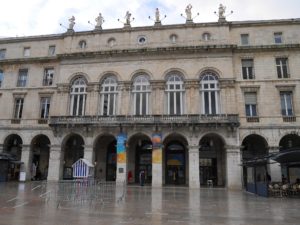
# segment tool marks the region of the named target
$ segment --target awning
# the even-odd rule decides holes
[[[300,148],[293,148],[295,149],[290,149],[282,150],[278,153],[272,156],[271,159],[279,163],[284,164],[292,164],[290,165],[300,164]]]

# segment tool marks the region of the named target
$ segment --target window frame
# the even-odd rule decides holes
[[[140,75],[136,76],[133,82],[132,92],[133,98],[133,114],[137,116],[140,116],[149,115],[149,108],[151,89],[151,87],[148,76],[145,74],[138,74]]]
[[[19,69],[18,77],[17,82],[17,87],[25,87],[27,86],[28,74],[28,69],[26,68],[22,69]]]
[[[54,74],[55,72],[53,67],[46,67],[48,68],[44,68],[43,84],[43,86],[52,86],[53,84]],[[46,73],[50,71],[51,71],[53,72],[49,74],[50,73]],[[50,76],[50,78],[47,77]]]
[[[22,97],[16,97],[14,100],[14,107],[13,118],[16,119],[21,119],[22,117],[24,106],[24,98]]]
[[[241,45],[245,46],[249,45],[250,41],[249,43],[249,34],[247,33],[242,33],[244,34],[240,34],[240,37]]]
[[[242,69],[242,76],[243,80],[251,80],[255,79],[254,66],[254,60],[249,58],[250,59],[241,59]],[[249,62],[251,62],[251,67],[246,65],[244,64],[247,64],[247,60]],[[250,69],[251,68],[251,71]]]
[[[23,56],[25,57],[29,57],[31,54],[31,48],[29,47],[24,47],[23,52]]]
[[[100,115],[103,116],[115,116],[117,111],[118,86],[118,82],[115,76],[113,75],[107,75],[103,80],[101,83],[100,88],[100,102],[101,100],[100,107]]]
[[[184,81],[183,77],[181,73],[174,71],[176,72],[170,72],[167,77],[165,91],[167,99],[167,114],[170,115],[183,115],[185,111],[184,102],[185,104],[185,92]],[[178,101],[179,103],[179,108],[178,105]]]
[[[200,77],[200,86],[201,104],[202,114],[207,115],[216,115],[220,114],[221,110],[220,97],[220,90],[219,81],[218,77],[216,73],[212,71],[204,71]]]
[[[3,85],[4,76],[4,72],[1,68],[0,70],[0,89]]]
[[[273,36],[274,34],[274,43],[277,44],[282,44],[283,42],[283,33],[281,32],[274,32]]]
[[[258,108],[257,97],[257,93],[255,92],[246,92],[244,93],[245,105],[245,113],[246,117],[258,117]],[[246,94],[247,95],[255,95],[255,103],[247,102]],[[249,110],[248,112],[247,107],[248,105]],[[249,115],[248,113],[249,111]]]
[[[75,78],[71,84],[70,97],[70,115],[73,116],[84,116],[85,114],[86,101],[87,95],[87,90],[86,92],[87,87],[87,83],[86,79],[82,76],[78,76],[80,77]]]
[[[54,56],[56,53],[56,46],[54,45],[49,45],[48,52],[48,56]]]
[[[2,49],[0,49],[0,60],[3,59],[7,58],[6,57],[6,49],[4,48]]]
[[[277,75],[277,76],[279,79],[290,78],[290,75],[288,63],[288,57],[276,57],[275,60]]]
[[[40,98],[40,119],[48,119],[49,117],[50,108],[51,104],[51,97],[47,96],[45,96]],[[45,101],[45,102],[43,101],[44,99]]]
[[[293,92],[291,91],[280,91],[280,95],[281,115],[285,117],[292,116],[294,116],[294,112],[293,97]],[[289,103],[291,107],[289,109],[288,105]],[[289,99],[286,98],[289,97]],[[289,111],[290,109],[290,113]]]

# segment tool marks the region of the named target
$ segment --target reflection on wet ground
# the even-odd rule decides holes
[[[103,224],[107,225],[126,224],[134,225],[161,224],[167,225],[180,224],[184,225],[195,224],[214,224],[235,224],[278,225],[300,224],[300,199],[284,198],[265,198],[259,197],[240,191],[235,192],[224,189],[207,189],[203,188],[199,190],[184,188],[186,187],[174,187],[154,188],[148,187],[130,186],[126,188],[126,197],[119,202],[116,198],[110,198],[94,201],[82,199],[75,199],[61,202],[58,206],[56,197],[50,194],[53,189],[48,185],[43,188],[39,182],[30,182],[28,183],[0,183],[0,224],[33,225],[52,225]],[[117,195],[120,190],[115,189]]]

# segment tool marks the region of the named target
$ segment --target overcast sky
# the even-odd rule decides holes
[[[58,24],[63,24],[66,28],[69,24],[68,20],[73,14],[76,18],[74,30],[79,31],[91,30],[95,27],[87,22],[89,21],[95,25],[95,19],[101,11],[105,21],[102,29],[119,28],[124,26],[118,19],[123,20],[127,10],[131,12],[135,20],[131,23],[132,27],[141,26],[151,26],[154,22],[147,18],[149,16],[154,17],[155,8],[159,8],[162,16],[166,14],[168,16],[161,22],[164,24],[178,24],[185,23],[185,19],[179,15],[184,13],[185,8],[189,3],[193,5],[192,12],[193,17],[200,13],[193,21],[198,23],[205,22],[214,22],[218,19],[214,12],[217,11],[220,3],[226,6],[226,16],[231,10],[235,12],[226,18],[229,21],[275,19],[300,18],[300,0],[224,0],[220,1],[212,0],[130,0],[126,1],[122,0],[0,0],[1,4],[0,25],[0,37],[37,35],[46,34],[62,33],[67,30]]]

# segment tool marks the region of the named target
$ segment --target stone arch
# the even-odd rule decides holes
[[[185,81],[187,77],[187,73],[182,69],[178,68],[171,68],[169,69],[164,72],[162,77],[163,77],[165,81],[167,80],[170,75],[174,72],[177,72],[180,76],[182,78],[183,82]]]
[[[93,146],[94,155],[95,173],[95,178],[98,179],[109,181],[115,181],[116,179],[117,157],[117,153],[116,149],[117,141],[116,136],[110,133],[102,133],[95,138]]]
[[[222,77],[222,72],[218,69],[214,67],[205,67],[203,68],[202,68],[198,71],[197,76],[198,76],[198,80],[201,80],[202,76],[207,72],[211,72],[215,74],[217,76],[218,80]]]
[[[61,159],[62,159],[61,163],[62,167],[62,173],[63,171],[62,178],[65,179],[72,179],[72,166],[78,159],[83,158],[84,158],[84,146],[85,142],[83,137],[80,135],[76,133],[71,133],[67,135],[66,135],[62,143],[62,155]]]
[[[132,81],[133,82],[136,77],[140,75],[146,75],[148,77],[149,83],[152,79],[153,81],[153,74],[149,71],[144,69],[140,69],[135,71],[130,75],[130,81]]]
[[[199,165],[200,185],[209,185],[213,184],[213,186],[225,186],[227,178],[226,169],[227,164],[226,151],[225,147],[226,143],[224,137],[217,133],[212,132],[208,132],[202,136],[199,140]]]
[[[85,80],[87,85],[90,81],[90,76],[89,78],[88,74],[81,72],[77,72],[73,74],[67,79],[69,80],[67,80],[70,85],[71,85],[73,81],[80,77],[83,77]]]
[[[300,148],[300,136],[298,134],[292,133],[288,133],[281,137],[280,142],[279,140],[279,145],[280,151],[293,148]]]
[[[163,163],[163,179],[166,185],[186,185],[188,182],[189,173],[189,169],[188,162],[189,164],[188,151],[188,139],[183,135],[177,132],[172,132],[167,135],[163,140],[163,152],[162,157]]]
[[[139,181],[139,174],[142,170],[145,171],[145,182],[147,183],[151,183],[152,181],[152,144],[151,137],[149,137],[146,133],[140,132],[138,132],[133,134],[128,137],[127,146],[127,166],[128,176],[127,178],[129,183],[133,182],[134,183],[138,183]]]
[[[101,85],[106,78],[110,76],[112,76],[116,78],[117,82],[121,81],[121,77],[120,74],[116,73],[118,72],[110,71],[106,71],[102,73],[101,73],[98,78],[99,84]]]
[[[31,158],[30,162],[31,168],[31,178],[34,180],[46,180],[48,175],[49,164],[50,148],[51,143],[49,137],[43,134],[38,134],[32,139],[30,147],[31,149]]]

